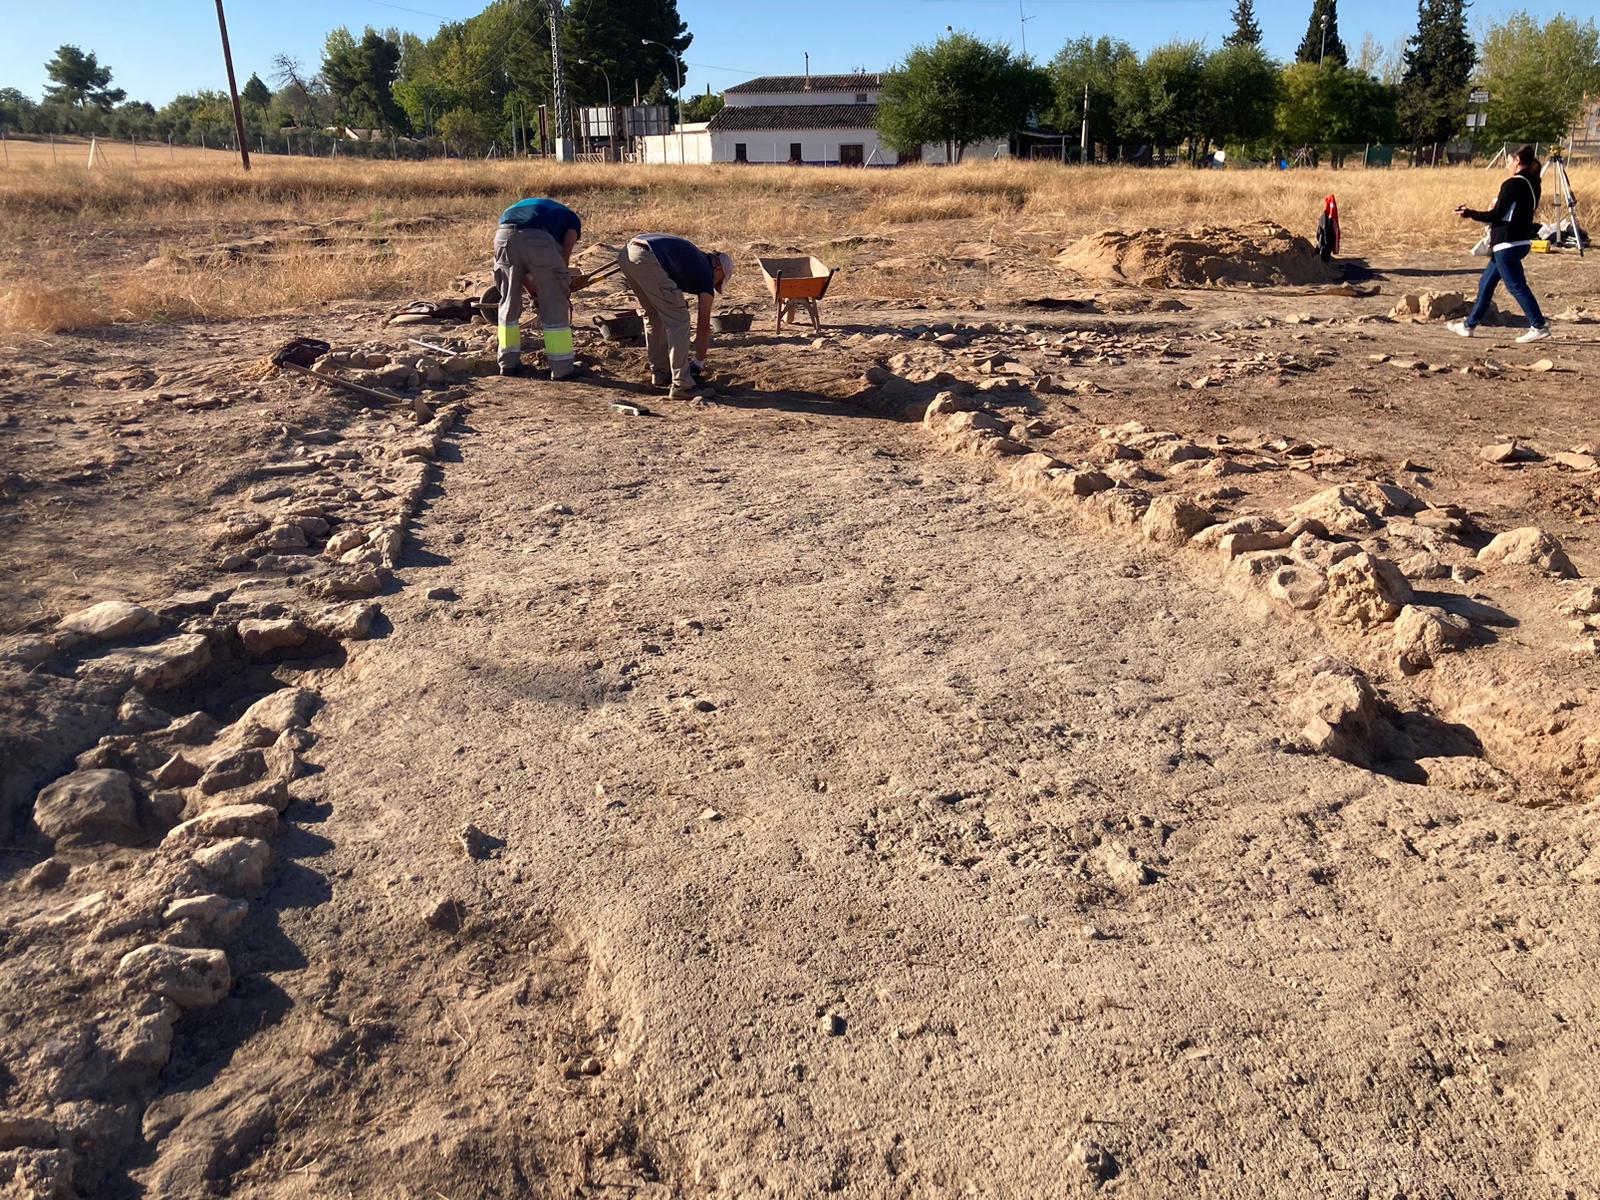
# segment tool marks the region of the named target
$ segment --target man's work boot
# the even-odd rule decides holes
[[[672,385],[668,393],[668,400],[687,400],[701,398],[714,394],[710,388],[697,381],[692,386],[686,386]]]
[[[499,366],[499,374],[503,377],[523,377],[526,373],[525,368],[519,363],[501,363]]]
[[[658,387],[670,388],[672,384],[672,375],[670,370],[652,367],[651,372],[651,385]]]

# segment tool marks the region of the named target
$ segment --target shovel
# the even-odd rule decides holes
[[[591,272],[574,274],[571,279],[570,286],[570,292],[576,292],[612,275],[619,271],[621,264],[617,261],[602,266]]]
[[[365,397],[393,404],[401,403],[401,397],[366,387],[314,368],[310,365],[332,348],[328,342],[310,338],[296,338],[285,343],[274,352],[270,361],[274,367],[296,372]]]

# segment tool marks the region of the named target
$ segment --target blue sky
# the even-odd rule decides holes
[[[1018,46],[1024,37],[1015,0],[681,0],[678,7],[696,38],[688,53],[687,91],[718,90],[753,74],[802,72],[808,50],[814,72],[890,67],[913,45],[935,39],[949,25]],[[37,97],[45,82],[42,64],[63,41],[95,51],[131,97],[162,104],[179,92],[225,87],[212,3],[191,0],[181,4],[118,0],[3,0],[0,83]],[[241,84],[255,70],[268,79],[271,57],[283,50],[314,66],[326,30],[339,24],[391,26],[431,35],[443,18],[460,19],[482,9],[485,0],[233,0],[227,3],[230,35]],[[1215,44],[1228,31],[1232,0],[1022,0],[1027,48],[1036,58],[1048,58],[1064,40],[1085,33],[1118,35],[1142,50],[1173,37],[1198,37]],[[1368,29],[1387,45],[1415,27],[1415,0],[1345,0],[1340,5],[1341,32],[1353,53]],[[1306,28],[1312,0],[1257,0],[1268,50],[1283,58],[1292,54]],[[1520,7],[1542,17],[1565,10],[1580,16],[1587,5],[1481,0],[1470,10],[1475,25]]]

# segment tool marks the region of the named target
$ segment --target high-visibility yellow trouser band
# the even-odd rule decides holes
[[[500,324],[498,328],[499,340],[499,347],[502,352],[511,351],[520,351],[521,345],[521,330],[519,325],[514,324],[510,325]]]
[[[574,358],[574,337],[571,327],[552,327],[544,330],[543,337],[547,357],[552,361]]]

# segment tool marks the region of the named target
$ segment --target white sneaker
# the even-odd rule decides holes
[[[1469,326],[1463,321],[1451,321],[1446,326],[1447,330],[1462,337],[1473,337],[1475,332],[1475,327]]]
[[[1547,325],[1538,327],[1530,327],[1526,332],[1515,339],[1517,343],[1530,343],[1550,338],[1552,334]]]

